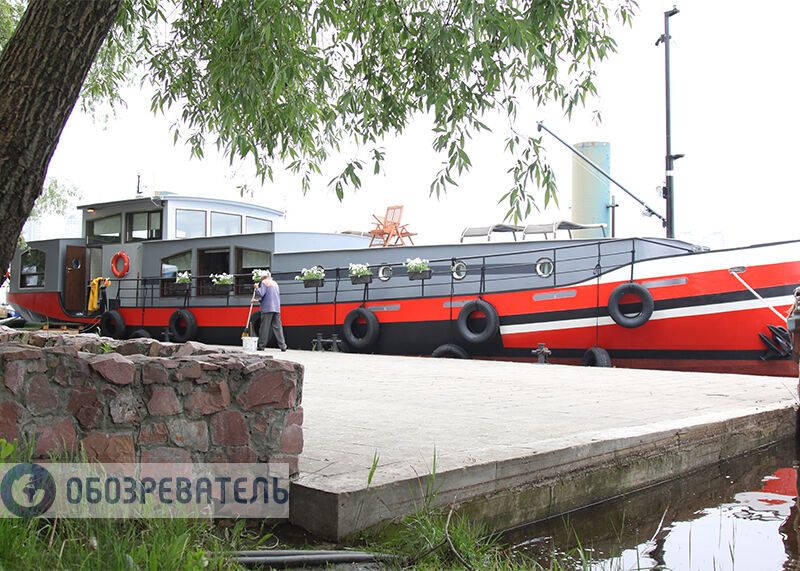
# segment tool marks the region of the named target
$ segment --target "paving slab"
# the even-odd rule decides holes
[[[603,369],[507,362],[288,351],[274,356],[303,364],[304,451],[300,459],[300,478],[292,485],[291,508],[293,522],[324,537],[339,539],[418,509],[427,493],[437,505],[457,505],[499,529],[575,508],[677,476],[688,471],[794,435],[796,428],[797,380],[789,378],[622,369]],[[378,465],[370,482],[369,475],[375,457]]]

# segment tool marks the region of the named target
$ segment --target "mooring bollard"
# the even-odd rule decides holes
[[[532,354],[537,356],[537,363],[542,364],[548,363],[548,358],[552,352],[548,349],[544,343],[539,343],[537,349],[532,350]]]

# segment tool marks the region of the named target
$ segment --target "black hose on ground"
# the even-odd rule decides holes
[[[404,559],[395,555],[348,551],[324,551],[302,550],[262,550],[260,551],[240,551],[227,554],[231,561],[244,566],[278,568],[316,566],[326,566],[334,564],[355,563],[398,562]]]

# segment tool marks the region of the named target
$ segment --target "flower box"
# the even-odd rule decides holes
[[[420,271],[416,271],[408,272],[408,276],[410,280],[426,280],[431,278],[432,273],[431,269]]]
[[[171,289],[171,295],[178,295],[185,296],[190,292],[191,288],[191,283],[182,283],[178,282],[178,283],[171,284],[170,291]]]
[[[352,285],[366,284],[370,284],[372,281],[372,275],[363,275],[359,276],[350,276],[350,280]]]
[[[324,279],[309,279],[303,280],[304,288],[318,288],[324,286]]]

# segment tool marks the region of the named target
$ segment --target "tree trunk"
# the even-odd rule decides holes
[[[0,57],[0,222],[0,269],[8,267],[15,251],[18,237],[42,189],[48,166],[66,122],[78,98],[81,87],[103,41],[113,25],[122,0],[30,0],[27,10]]]

